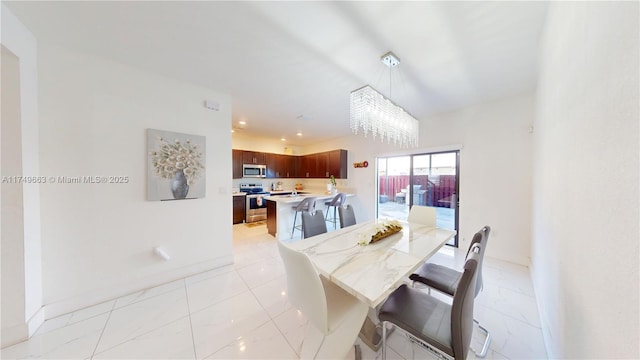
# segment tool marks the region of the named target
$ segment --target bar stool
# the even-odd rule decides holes
[[[325,217],[325,221],[333,223],[335,230],[336,228],[336,224],[339,220],[337,213],[337,208],[345,204],[346,198],[346,193],[338,193],[333,199],[325,202],[324,204],[327,208]],[[329,211],[332,206],[333,208],[333,217],[331,218],[328,217]]]
[[[297,229],[303,232],[303,223],[296,225],[297,215],[298,213],[307,212],[311,213],[315,211],[316,201],[316,197],[306,197],[297,205],[291,207],[295,211],[294,216],[294,220],[291,234],[291,238],[293,238],[294,233],[296,229]],[[304,233],[302,233],[300,237],[304,238]]]

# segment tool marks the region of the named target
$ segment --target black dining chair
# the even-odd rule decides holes
[[[455,292],[458,287],[463,274],[456,270],[438,264],[427,262],[420,267],[409,277],[413,284],[420,283],[450,296],[454,296]],[[489,226],[484,226],[482,229],[475,233],[470,245],[466,256],[468,258],[471,253],[472,248],[477,244],[481,245],[481,250],[479,256],[479,266],[477,279],[474,290],[474,297],[483,289],[482,271],[482,267],[484,255],[487,245],[489,234],[491,230]],[[474,323],[476,323],[481,331],[485,333],[485,341],[481,351],[475,355],[481,359],[486,356],[491,340],[491,334],[487,329],[480,325],[478,321],[474,319]]]
[[[473,330],[473,313],[475,293],[480,257],[481,245],[475,244],[468,257],[451,305],[419,289],[408,287],[405,283],[396,289],[385,301],[381,307],[378,316],[382,324],[382,359],[386,360],[386,343],[387,323],[391,323],[403,332],[412,340],[442,358],[459,360],[466,359],[470,346]]]
[[[303,212],[301,216],[302,216],[302,221],[303,237],[307,238],[327,232],[326,223],[322,213],[320,211],[316,211],[316,212],[312,214],[309,212]]]

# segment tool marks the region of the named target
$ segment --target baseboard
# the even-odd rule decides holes
[[[536,280],[534,274],[536,273],[532,261],[529,261],[529,270],[530,276],[532,283],[537,308],[543,336],[543,340],[548,358],[553,358],[552,353],[550,346],[551,342],[551,337],[549,328],[544,315],[543,308],[541,305],[541,301],[539,296],[539,292],[536,286]]]
[[[45,314],[44,307],[40,307],[29,320],[27,323],[28,333],[28,337],[31,338],[41,325],[44,323],[45,319]]]
[[[18,343],[28,339],[29,338],[28,327],[26,323],[21,324],[6,328],[2,328],[1,333],[1,349]]]
[[[233,264],[233,254],[165,272],[134,281],[120,284],[116,287],[108,289],[101,289],[83,294],[75,297],[51,303],[44,306],[44,316],[45,320],[49,319],[118,298],[133,293],[177,280],[203,272],[224,266]]]

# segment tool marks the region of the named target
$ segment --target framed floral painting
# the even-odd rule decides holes
[[[201,198],[205,197],[205,177],[206,169],[205,165],[206,145],[204,136],[193,135],[153,129],[147,129],[147,200],[175,200]]]

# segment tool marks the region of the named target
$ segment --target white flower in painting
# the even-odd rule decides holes
[[[183,143],[176,138],[172,144],[162,137],[158,137],[159,146],[158,150],[150,151],[149,154],[154,170],[154,174],[165,179],[173,179],[177,171],[182,170],[189,184],[191,184],[204,173],[205,168],[202,159],[203,154],[197,150],[198,146],[191,143],[192,142],[188,139]]]

